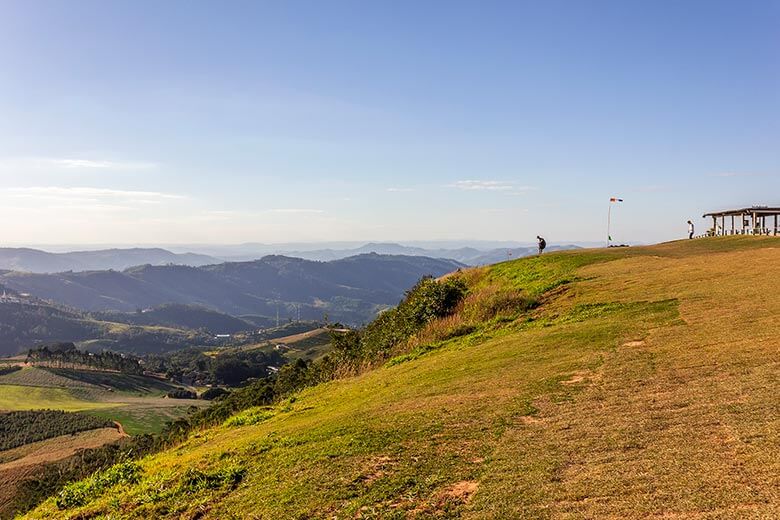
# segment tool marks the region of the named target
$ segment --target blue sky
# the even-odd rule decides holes
[[[212,243],[365,240],[485,239],[531,241],[541,232],[552,242],[602,240],[610,195],[626,199],[615,212],[614,235],[617,241],[650,242],[684,236],[689,217],[703,228],[702,212],[723,207],[780,203],[780,2],[632,2],[407,2],[283,1],[276,2],[10,1],[0,2],[0,217],[5,223],[0,239],[6,244],[75,243]]]

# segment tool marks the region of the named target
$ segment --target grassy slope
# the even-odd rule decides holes
[[[513,261],[490,268],[483,279],[547,294],[533,319],[483,329],[414,359],[356,377],[315,387],[257,418],[271,417],[255,425],[218,427],[192,436],[184,445],[141,461],[142,477],[138,483],[104,492],[82,508],[61,512],[51,501],[29,516],[33,518],[102,515],[113,518],[399,518],[412,517],[519,518],[643,518],[656,515],[672,518],[772,518],[780,515],[780,411],[777,404],[780,309],[780,239],[741,237],[672,243],[648,248],[557,253],[545,257]],[[221,486],[217,476],[231,474],[230,469],[246,471],[238,487]],[[216,477],[193,487],[191,467]]]

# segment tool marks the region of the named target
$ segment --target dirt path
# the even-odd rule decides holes
[[[126,433],[124,429],[122,424],[118,421],[114,420],[113,422],[115,425],[117,429],[120,436],[121,437],[129,437],[129,434]]]

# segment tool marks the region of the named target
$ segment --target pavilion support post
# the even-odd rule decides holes
[[[734,235],[735,231],[735,218],[733,214],[731,217],[731,235]]]
[[[721,235],[726,235],[725,226],[725,216],[724,214],[721,218]]]
[[[776,213],[774,216],[774,235],[776,236],[778,233],[778,216]]]
[[[717,236],[717,218],[716,216],[712,216],[713,222],[713,236]]]

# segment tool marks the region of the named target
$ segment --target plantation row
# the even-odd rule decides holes
[[[0,451],[11,449],[31,443],[63,435],[68,435],[84,431],[107,427],[111,427],[115,425],[110,421],[79,413],[47,410],[43,411],[14,411],[0,414]]]

